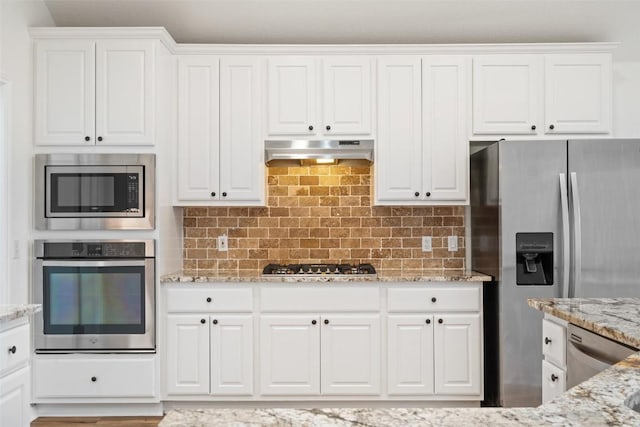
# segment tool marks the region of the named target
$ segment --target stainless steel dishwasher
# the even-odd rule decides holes
[[[579,384],[639,350],[619,343],[610,339],[591,332],[569,323],[567,331],[567,389]]]

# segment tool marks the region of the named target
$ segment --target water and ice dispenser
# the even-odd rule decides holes
[[[553,233],[547,232],[539,232],[537,233],[516,233],[516,285],[553,285]]]

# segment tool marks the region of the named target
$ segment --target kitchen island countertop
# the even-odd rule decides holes
[[[0,304],[0,323],[8,322],[14,320],[27,316],[31,315],[41,310],[41,304]]]
[[[176,409],[169,412],[160,424],[160,427],[235,426],[403,426],[408,425],[441,426],[479,425],[484,426],[539,426],[543,425],[564,426],[621,426],[640,425],[640,414],[627,407],[624,401],[640,391],[640,352],[633,355],[541,406],[536,408],[337,408],[311,409]],[[640,299],[530,299],[528,305],[597,332],[607,330],[609,335],[629,344],[640,341]]]

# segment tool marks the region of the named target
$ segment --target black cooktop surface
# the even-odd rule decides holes
[[[356,275],[364,275],[362,274],[372,275],[376,274],[375,268],[370,264],[339,264],[268,264],[263,270],[263,275],[347,275],[351,274]]]

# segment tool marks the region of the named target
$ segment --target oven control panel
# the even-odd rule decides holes
[[[153,242],[145,241],[63,241],[54,242],[49,241],[43,242],[41,258],[46,259],[90,258],[94,259],[99,258],[138,258],[153,257],[153,249],[149,250],[149,245],[153,246]]]

